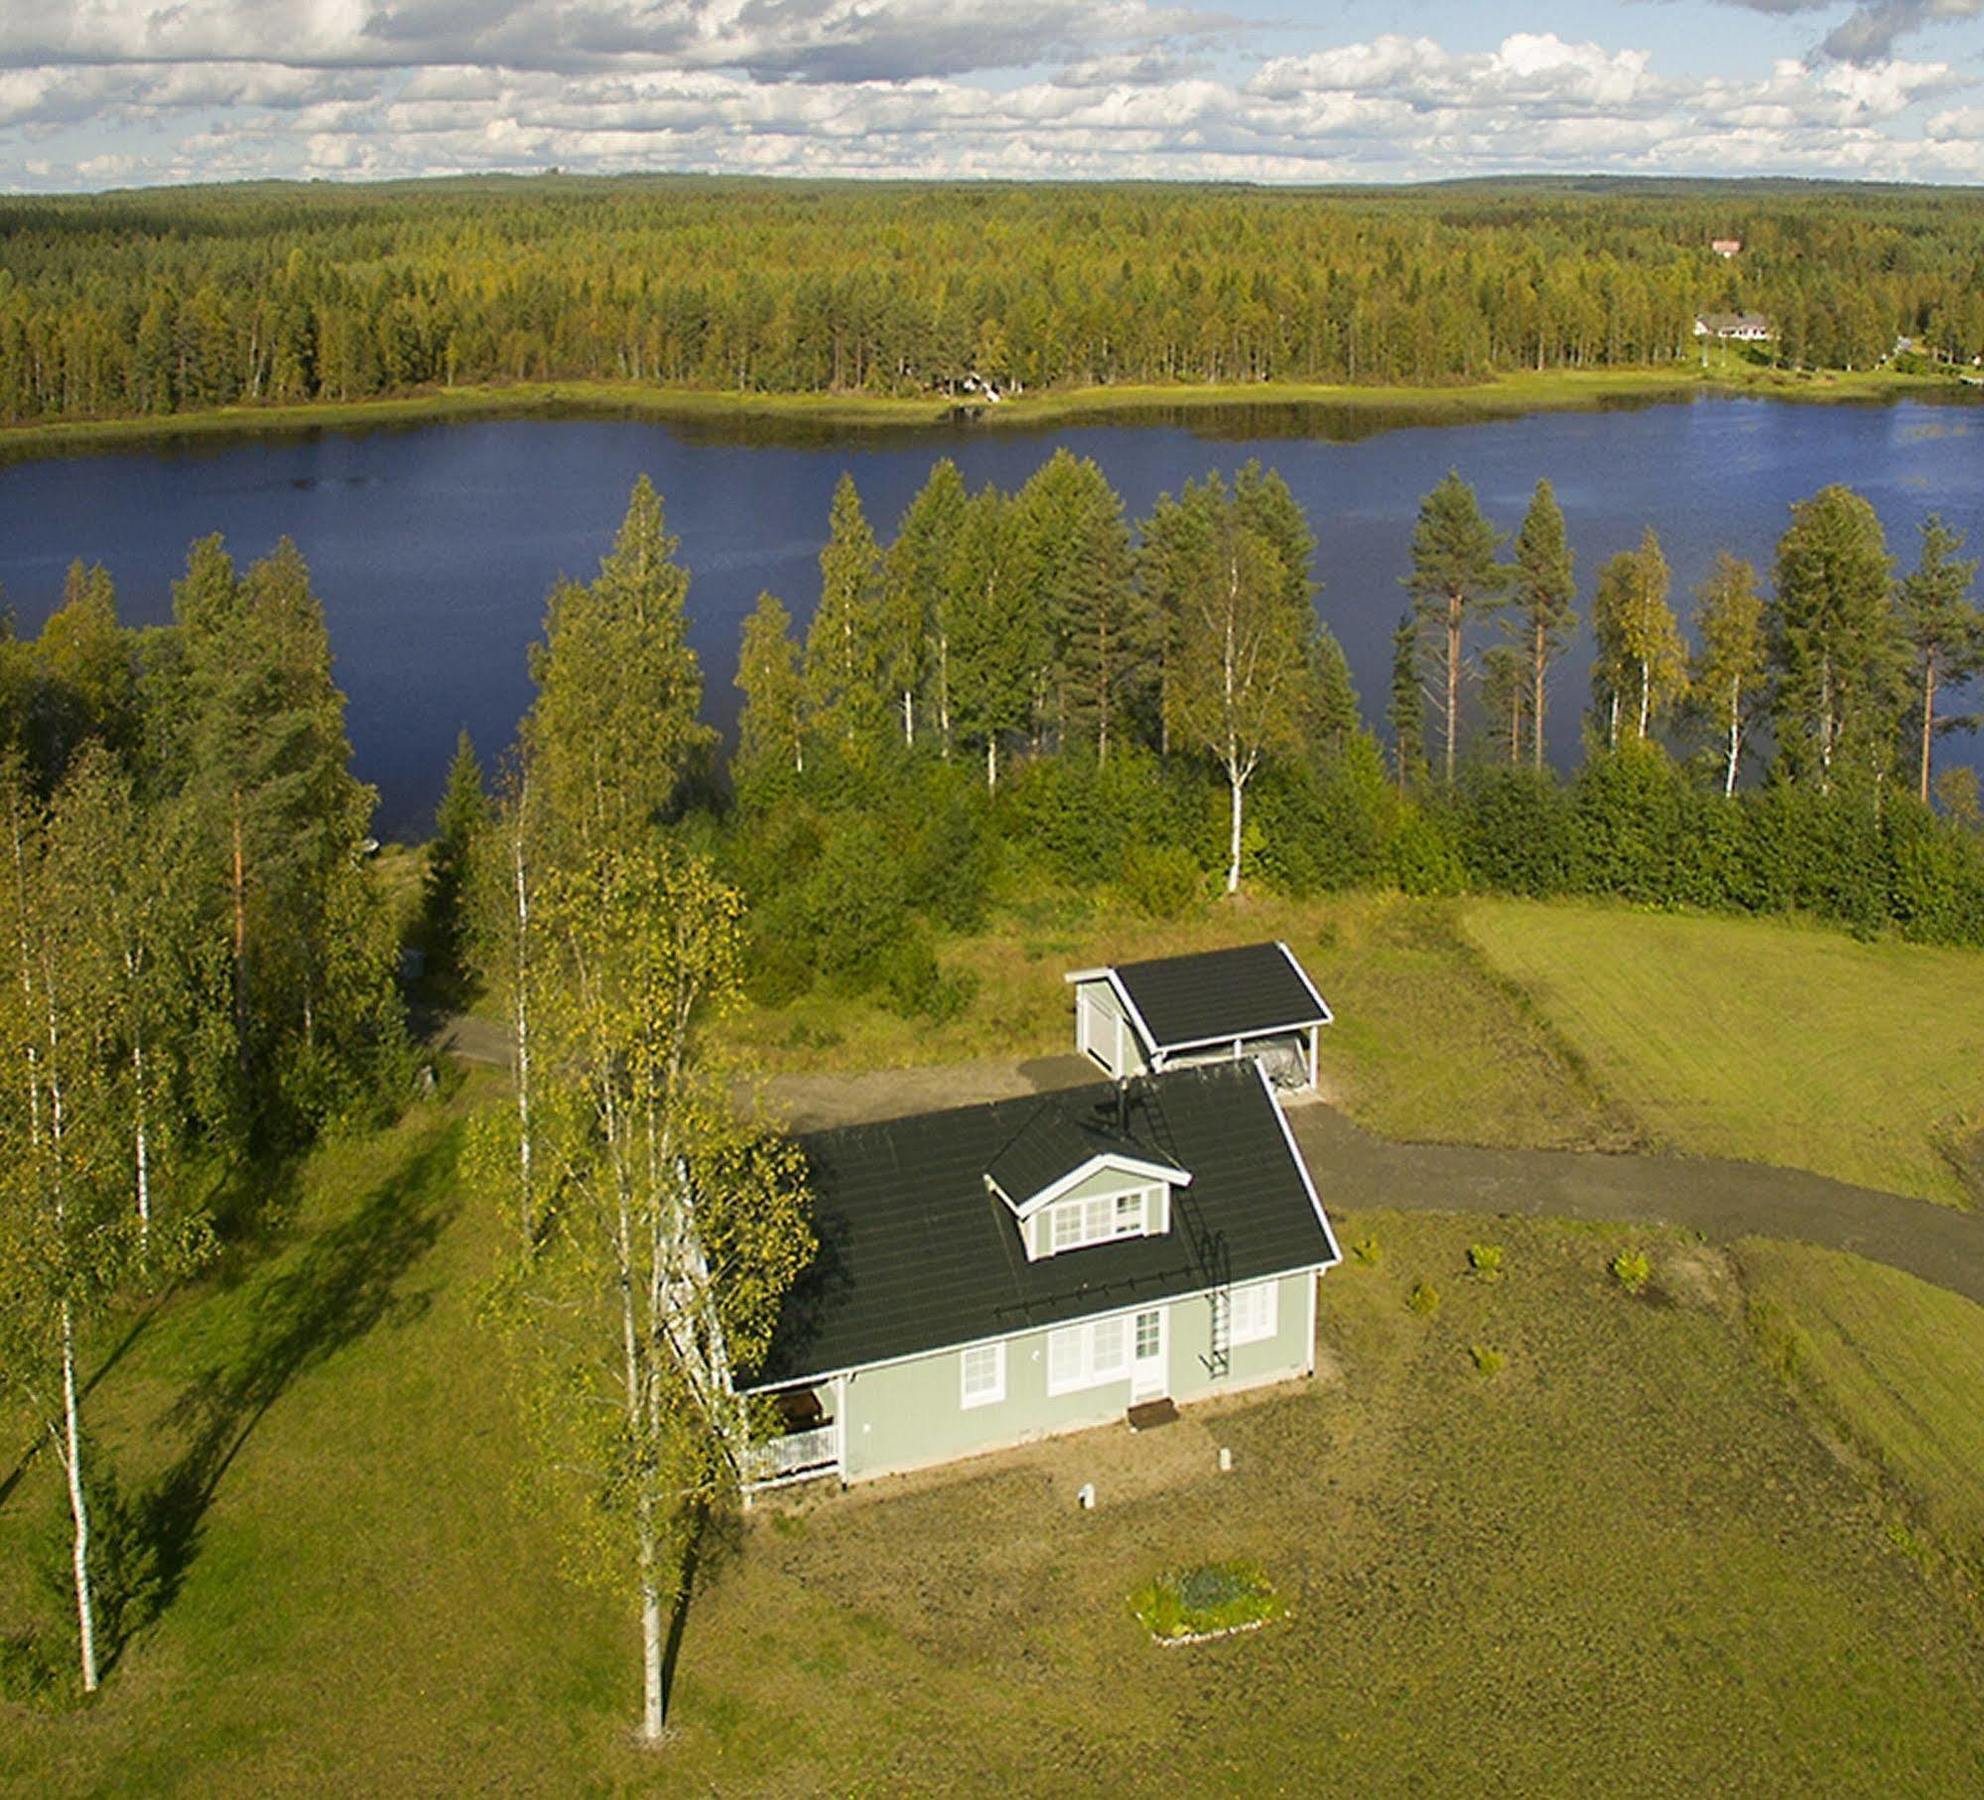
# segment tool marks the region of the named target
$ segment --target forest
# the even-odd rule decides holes
[[[722,760],[687,631],[691,579],[645,477],[594,580],[557,585],[530,665],[537,696],[490,783],[464,735],[427,852],[416,917],[390,903],[368,832],[373,796],[353,778],[322,608],[292,543],[242,570],[216,537],[192,545],[168,627],[125,629],[106,572],[75,564],[62,605],[33,640],[0,637],[1,944],[0,1400],[60,1464],[68,1499],[67,1575],[86,1690],[162,1598],[153,1569],[218,1470],[196,1456],[180,1486],[128,1498],[92,1445],[78,1347],[109,1317],[254,1241],[284,1158],[319,1138],[392,1116],[434,1071],[408,1013],[478,1006],[510,1039],[506,1099],[472,1117],[462,1179],[485,1202],[501,1269],[480,1309],[517,1390],[539,1481],[580,1524],[572,1566],[639,1603],[646,1737],[662,1733],[666,1619],[761,1420],[729,1396],[813,1249],[798,1153],[759,1109],[722,1021],[822,985],[918,1019],[953,1016],[972,996],[944,947],[998,904],[1078,888],[1169,918],[1248,891],[1573,894],[1729,912],[1806,912],[1868,937],[1984,943],[1984,835],[1974,770],[1936,767],[1938,741],[1973,722],[1949,703],[1984,664],[1984,625],[1962,539],[1930,516],[1898,557],[1874,508],[1837,485],[1798,504],[1767,571],[1729,556],[1678,606],[1654,533],[1583,580],[1548,482],[1506,539],[1456,474],[1423,497],[1404,568],[1383,746],[1318,613],[1314,534],[1280,476],[1257,465],[1188,483],[1134,523],[1096,465],[1060,451],[1015,492],[971,490],[944,460],[884,539],[846,477],[835,494],[807,630],[769,593],[744,625],[739,744]],[[1566,694],[1554,677],[1583,592],[1599,652],[1589,693]],[[1550,707],[1580,708],[1586,754],[1567,775],[1540,752]]]
[[[0,423],[160,415],[242,404],[347,401],[427,387],[595,379],[714,391],[915,396],[1150,383],[1451,384],[1508,372],[1687,366],[1698,356],[1693,324],[1700,311],[1763,311],[1775,324],[1770,357],[1789,368],[1869,369],[1907,337],[1929,361],[1968,364],[1984,353],[1984,203],[1971,191],[1753,183],[1499,181],[1390,190],[888,184],[548,176],[345,187],[259,185],[0,201]],[[1725,259],[1710,244],[1734,236],[1744,247]]]

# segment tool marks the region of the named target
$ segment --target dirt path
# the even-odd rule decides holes
[[[1665,1225],[1697,1230],[1716,1242],[1754,1235],[1849,1251],[1903,1270],[1984,1305],[1984,1217],[1791,1169],[1709,1158],[1393,1143],[1370,1134],[1329,1104],[1308,1101],[1290,1107],[1290,1121],[1327,1207],[1336,1212],[1391,1210],[1469,1212]],[[793,1129],[810,1130],[1080,1084],[1095,1078],[1092,1064],[1071,1054],[1017,1065],[991,1062],[906,1071],[774,1077],[769,1090]]]

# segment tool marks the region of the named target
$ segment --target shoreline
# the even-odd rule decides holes
[[[1880,404],[1908,398],[1955,403],[1984,400],[1984,390],[1953,378],[1872,371],[1796,374],[1752,367],[1730,372],[1678,368],[1509,375],[1470,385],[1385,387],[1288,383],[1102,387],[1042,391],[991,404],[932,397],[908,399],[842,394],[751,394],[592,381],[434,389],[359,401],[240,406],[160,416],[32,423],[0,428],[0,464],[199,441],[224,442],[319,431],[348,431],[520,418],[621,418],[717,428],[803,431],[980,429],[1023,430],[1086,423],[1173,422],[1179,415],[1314,410],[1336,414],[1347,427],[1375,431],[1418,424],[1513,418],[1541,412],[1684,402],[1698,398],[1754,398],[1789,402]]]

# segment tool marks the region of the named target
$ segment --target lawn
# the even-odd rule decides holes
[[[1483,901],[1466,908],[1465,929],[1495,967],[1521,986],[1594,1076],[1656,1142],[1680,1150],[1801,1167],[1864,1185],[1955,1204],[1976,1200],[1976,1149],[1984,1112],[1984,954],[1883,942],[1866,943],[1797,923],[1646,914],[1613,907]]]
[[[91,1396],[100,1434],[134,1490],[168,1484],[176,1591],[82,1715],[0,1707],[7,1783],[22,1792],[573,1791],[650,1785],[790,1791],[1212,1787],[1501,1788],[1964,1791],[1984,1783],[1984,1631],[1888,1533],[1863,1481],[1824,1445],[1745,1329],[1737,1282],[1721,1259],[1676,1237],[1499,1223],[1503,1278],[1489,1285],[1465,1273],[1479,1224],[1381,1215],[1342,1220],[1345,1241],[1376,1245],[1325,1282],[1324,1375],[1134,1437],[1111,1430],[749,1518],[689,1615],[671,1741],[656,1763],[630,1746],[638,1657],[626,1610],[560,1579],[554,1529],[512,1492],[518,1444],[473,1307],[493,1234],[454,1183],[462,1100],[426,1103],[390,1134],[326,1150],[275,1192],[283,1224],[141,1325]],[[1185,1650],[1153,1645],[1130,1600],[1167,1569],[1254,1560],[1287,1606],[1261,1631]],[[0,1630],[21,1616],[23,1549],[60,1505],[52,1470],[37,1462],[0,1502]],[[1653,1251],[1651,1297],[1628,1299],[1604,1271],[1621,1243]],[[1443,1296],[1430,1316],[1404,1304],[1422,1280]],[[1080,1513],[1073,1489],[1092,1478],[1101,1505]],[[1472,1349],[1506,1358],[1484,1377]]]
[[[1738,1250],[1757,1332],[1799,1391],[1818,1404],[1824,1417],[1875,1462],[1934,1535],[1979,1574],[1984,1572],[1984,1334],[1984,1307],[1898,1271],[1854,1256],[1785,1244],[1745,1240]]]
[[[973,1000],[960,1016],[942,1023],[901,1019],[869,1000],[816,992],[780,1009],[749,1008],[733,1029],[738,1045],[768,1070],[794,1072],[905,1068],[996,1058],[1007,1061],[1066,1054],[1072,1050],[1072,999],[1062,977],[1070,969],[1265,939],[1288,942],[1338,1015],[1321,1040],[1323,1087],[1363,1124],[1396,1139],[1516,1145],[1624,1147],[1632,1129],[1547,1028],[1459,931],[1452,903],[1356,894],[1303,902],[1251,895],[1217,904],[1181,921],[1155,922],[1072,895],[1006,907],[986,932],[946,944],[942,960],[976,982]]]

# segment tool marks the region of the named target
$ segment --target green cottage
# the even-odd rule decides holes
[[[826,1475],[851,1483],[1123,1419],[1132,1408],[1158,1408],[1312,1373],[1318,1277],[1341,1256],[1268,1074],[1252,1057],[1104,1084],[825,1132],[802,1138],[815,1200],[818,1256],[789,1297],[763,1367],[738,1387],[776,1400],[788,1430],[757,1450],[746,1486],[757,1489]]]

